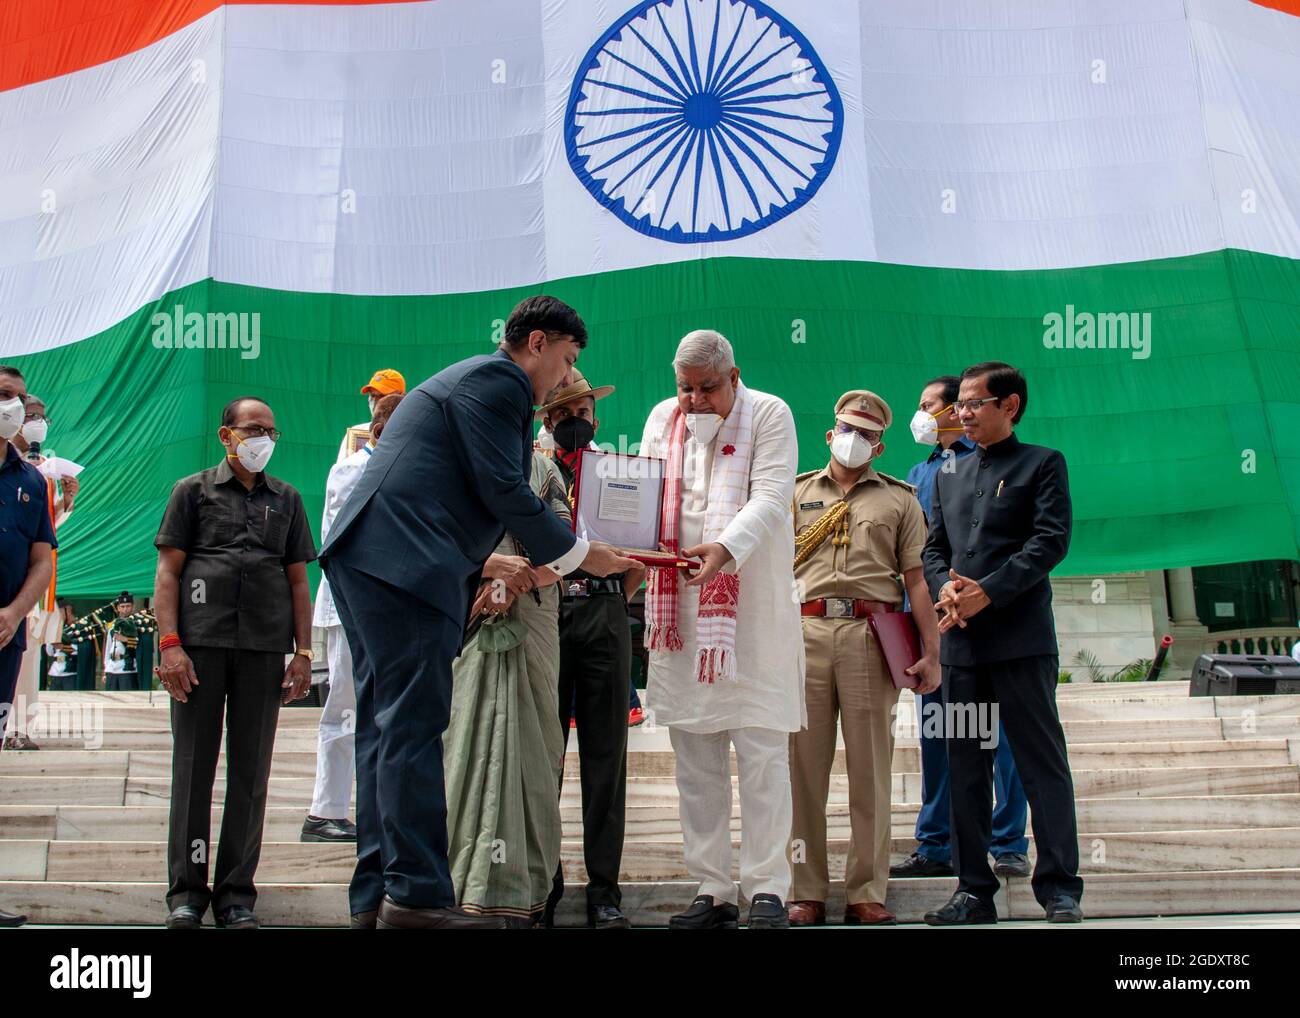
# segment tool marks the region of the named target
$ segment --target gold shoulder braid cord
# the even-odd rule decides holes
[[[838,526],[840,532],[833,540],[834,545],[850,543],[847,534],[848,522],[846,518],[848,507],[847,501],[841,500],[804,531],[795,538],[796,551],[793,565],[796,569],[805,562]]]

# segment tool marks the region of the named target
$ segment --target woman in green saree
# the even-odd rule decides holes
[[[561,832],[558,792],[564,749],[562,734],[556,722],[559,658],[557,575],[546,569],[530,570],[525,549],[508,533],[487,563],[474,614],[484,619],[453,667],[453,696],[449,726],[444,736],[450,867],[459,905],[470,912],[503,916],[522,928],[539,922],[559,860]],[[548,458],[534,454],[531,477],[532,488],[567,523],[570,511],[560,473]],[[518,576],[528,568],[534,588],[512,597],[502,580]]]

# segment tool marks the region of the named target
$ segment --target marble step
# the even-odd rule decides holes
[[[1234,830],[1293,826],[1300,817],[1300,794],[1147,797],[1135,798],[1082,798],[1075,801],[1080,834],[1091,835],[1122,831]],[[45,806],[0,806],[0,838],[33,840],[162,841],[167,837],[168,809],[166,805],[128,806],[49,805]],[[625,827],[627,841],[680,841],[680,824],[676,806],[632,805],[627,808]],[[306,805],[267,808],[264,834],[267,841],[296,841],[306,812]],[[911,839],[918,809],[916,804],[898,803],[892,806],[891,821],[894,837]],[[828,804],[828,836],[848,836],[848,806],[846,800]],[[561,807],[565,838],[581,838],[581,808],[576,802],[565,802]],[[222,812],[219,804],[212,812],[212,831],[219,831]],[[733,808],[732,831],[740,833],[739,809]]]
[[[1091,835],[1116,831],[1175,830],[1188,828],[1229,829],[1290,826],[1300,814],[1300,795],[1229,795],[1213,797],[1159,797],[1135,799],[1080,799],[1075,803],[1080,832]],[[46,838],[126,841],[166,839],[167,806],[100,807],[92,806],[0,806],[0,828],[6,838]],[[629,841],[679,841],[680,825],[676,807],[631,805],[627,811],[626,836]],[[272,807],[267,810],[266,839],[284,841],[297,839],[306,807]],[[894,836],[907,839],[912,836],[917,812],[916,804],[894,804],[891,819]],[[828,804],[828,832],[831,837],[848,835],[848,802],[842,801]],[[570,802],[561,808],[566,837],[579,838],[582,830],[580,805]],[[212,831],[219,831],[221,812],[219,807],[213,810]],[[732,830],[740,832],[739,808],[733,807]]]
[[[1289,911],[1300,901],[1300,868],[1151,874],[1098,874],[1088,881],[1082,906],[1091,918],[1137,916]],[[166,913],[163,882],[1,881],[0,900],[29,914],[34,924],[160,925]],[[346,884],[261,882],[256,911],[267,926],[346,926],[348,909]],[[635,925],[664,926],[669,916],[687,907],[697,887],[681,881],[631,882],[622,886],[624,910]],[[953,878],[891,881],[886,904],[905,922],[919,922],[926,911],[942,905],[956,886]],[[1001,919],[1042,922],[1043,914],[1025,880],[1011,880],[995,900]],[[562,925],[582,925],[586,897],[577,885],[569,886],[557,918]],[[838,918],[843,908],[842,888],[834,884],[828,903],[828,914]]]
[[[1136,693],[1128,695],[1079,697],[1059,700],[1059,714],[1064,721],[1109,720],[1221,718],[1237,719],[1300,714],[1300,694],[1267,696],[1203,697],[1147,696]],[[164,731],[169,729],[171,713],[163,702],[137,704],[114,702],[74,701],[68,702],[42,697],[38,705],[41,723],[51,732],[74,727],[84,730],[134,729]],[[320,708],[291,708],[280,711],[278,726],[280,731],[314,729],[319,724]],[[914,697],[901,698],[898,710],[901,718],[916,717]]]
[[[1287,793],[1300,791],[1300,768],[1291,763],[1259,766],[1075,769],[1073,775],[1077,798],[1145,796]],[[170,780],[164,778],[77,777],[28,775],[9,777],[0,782],[0,805],[162,805],[170,801]],[[676,806],[677,792],[674,779],[662,777],[633,777],[628,779],[628,804]],[[314,781],[305,777],[270,777],[268,806],[304,806],[310,802]],[[892,802],[921,802],[921,774],[914,772],[892,774]],[[846,801],[848,789],[845,774],[831,774],[830,802]],[[574,803],[580,801],[580,787],[577,781],[565,781],[560,801]],[[224,795],[224,775],[219,775],[214,786],[214,798],[219,802]]]
[[[1239,766],[1300,762],[1300,736],[1292,740],[1272,739],[1127,743],[1084,743],[1070,748],[1071,765],[1079,769],[1103,769],[1108,766],[1137,767]],[[0,754],[0,776],[47,776],[165,778],[171,774],[171,751],[43,750],[37,752]],[[628,775],[641,777],[672,776],[675,772],[675,756],[668,748],[628,751]],[[315,749],[304,751],[277,748],[273,754],[272,775],[279,778],[315,778],[317,758]],[[892,769],[896,772],[912,772],[920,770],[920,748],[901,745],[895,747]],[[568,778],[578,778],[580,762],[576,751],[566,754],[565,773]],[[845,750],[841,747],[834,757],[833,772],[845,773]],[[218,771],[225,770],[225,753],[218,760]],[[732,774],[736,773],[735,758],[732,754]]]
[[[1300,826],[1259,831],[1197,831],[1107,834],[1103,837],[1080,837],[1080,873],[1152,873],[1279,868],[1300,860]],[[165,844],[154,842],[0,840],[0,880],[43,880],[93,882],[111,876],[114,881],[146,882],[166,871]],[[258,869],[259,880],[272,883],[299,880],[328,883],[347,883],[355,864],[355,845],[301,844],[296,842],[264,842]],[[626,882],[688,880],[680,840],[673,842],[626,842],[622,858],[621,879]],[[587,881],[580,839],[563,841],[562,858],[567,879],[582,885]],[[849,839],[832,836],[827,845],[830,878],[843,880]],[[913,847],[911,839],[898,838],[891,843],[892,862],[902,861]]]
[[[1069,699],[1077,697],[1113,698],[1119,695],[1135,695],[1147,698],[1163,696],[1174,697],[1188,697],[1190,684],[1187,679],[1179,680],[1163,680],[1151,683],[1142,682],[1128,683],[1094,683],[1078,681],[1057,686],[1058,699]],[[141,691],[41,691],[41,698],[59,702],[88,702],[168,705],[169,697],[161,689]],[[911,691],[901,691],[900,697],[912,697]]]
[[[1140,743],[1144,742],[1271,738],[1300,738],[1300,713],[1271,715],[1253,715],[1228,717],[1154,718],[1062,721],[1069,746],[1100,742]],[[83,729],[79,723],[36,730],[33,736],[43,750],[146,751],[169,752],[173,744],[167,727],[108,727],[92,723]],[[279,728],[276,740],[277,751],[313,752],[318,742],[315,726]],[[629,731],[629,752],[667,747],[667,729],[645,725]],[[900,748],[916,746],[915,725],[901,725],[895,742]],[[580,743],[576,732],[571,733],[570,752]]]

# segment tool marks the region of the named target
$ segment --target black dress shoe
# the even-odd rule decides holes
[[[0,927],[11,928],[19,927],[27,922],[28,917],[22,914],[10,913],[0,908]]]
[[[928,912],[924,915],[924,920],[928,925],[937,926],[990,924],[995,924],[997,920],[996,910],[991,902],[987,902],[967,892],[957,891],[951,898],[947,904],[940,909]]]
[[[376,918],[376,929],[414,929],[433,928],[456,929],[508,929],[511,925],[504,917],[475,915],[455,907],[429,908],[411,907],[399,904],[385,894]]]
[[[261,924],[253,912],[245,906],[239,905],[231,905],[216,915],[216,924],[217,928],[257,930]]]
[[[996,856],[993,869],[996,875],[1006,877],[1029,877],[1031,873],[1031,866],[1026,854],[1011,852]]]
[[[739,911],[736,905],[728,903],[715,904],[712,895],[701,895],[696,897],[689,908],[683,913],[671,917],[669,921],[669,929],[739,929]]]
[[[629,921],[617,906],[605,904],[588,906],[588,927],[595,929],[628,929],[632,926]]]
[[[764,893],[755,895],[751,900],[748,919],[746,925],[747,929],[790,929],[790,923],[787,909],[778,896]]]
[[[202,925],[202,910],[192,905],[179,905],[170,912],[165,922],[166,929],[199,929]]]
[[[932,860],[918,852],[914,853],[901,863],[890,867],[890,876],[899,878],[953,876],[954,872],[950,864]]]
[[[300,837],[300,842],[357,842],[357,830],[354,824],[346,819],[331,819],[308,816],[303,825]]]
[[[375,929],[377,920],[377,910],[369,910],[363,912],[351,914],[349,926],[350,929]]]
[[[1046,908],[1046,917],[1049,922],[1056,923],[1080,923],[1083,919],[1083,913],[1079,904],[1074,898],[1068,895],[1058,895],[1050,900]]]

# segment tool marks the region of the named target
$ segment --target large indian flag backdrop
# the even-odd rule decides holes
[[[218,3],[213,0],[7,0],[0,8],[0,361],[18,364],[53,416],[47,450],[86,465],[79,507],[60,533],[64,594],[152,590],[153,537],[173,481],[218,461],[218,411],[234,395],[265,396],[283,433],[271,470],[302,490],[315,528],[327,475],[344,429],[367,416],[359,388],[377,368],[397,368],[414,384],[455,359],[490,351],[514,302],[547,291],[578,307],[592,335],[579,364],[593,383],[618,386],[600,406],[600,440],[637,439],[650,406],[672,392],[671,351],[688,329],[714,327],[733,339],[745,381],[788,400],[798,421],[801,469],[823,465],[833,400],[850,387],[879,391],[896,412],[880,468],[900,476],[923,454],[905,427],[926,379],[992,357],[1020,365],[1031,389],[1022,437],[1063,449],[1071,472],[1076,518],[1072,551],[1060,571],[1075,574],[1297,556],[1300,492],[1300,10],[1294,0],[440,0],[390,3]]]

